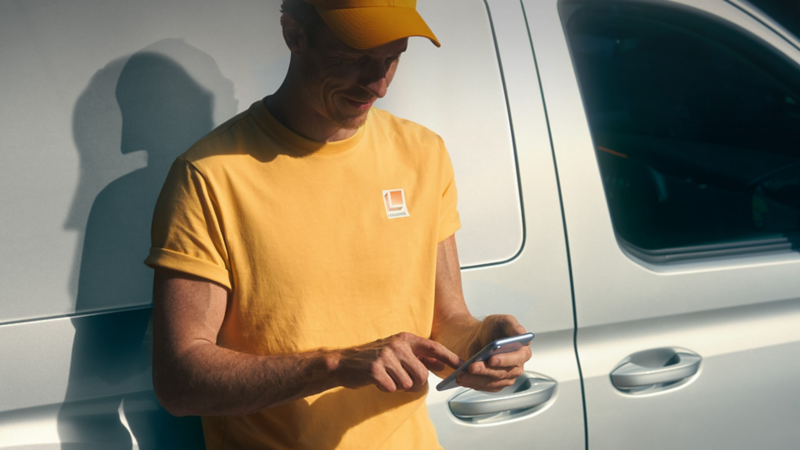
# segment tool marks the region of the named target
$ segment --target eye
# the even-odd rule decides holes
[[[354,66],[359,66],[363,67],[369,64],[371,60],[369,56],[365,55],[354,55],[351,54],[347,55],[341,55],[340,60],[344,63]]]
[[[357,59],[357,63],[361,66],[366,66],[370,63],[371,59],[369,56],[365,55],[363,55]]]
[[[387,68],[400,59],[400,57],[398,56],[394,56],[386,59],[385,64]]]

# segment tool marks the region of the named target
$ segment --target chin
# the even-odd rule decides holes
[[[361,115],[353,117],[348,117],[340,116],[336,118],[335,122],[340,126],[345,129],[357,129],[362,126],[365,122],[368,116],[368,112]]]

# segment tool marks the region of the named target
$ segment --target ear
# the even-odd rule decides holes
[[[304,29],[300,25],[293,15],[284,12],[281,17],[281,23],[284,40],[292,54],[300,54],[307,48],[308,44],[307,36]]]

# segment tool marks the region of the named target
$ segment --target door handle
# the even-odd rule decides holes
[[[514,385],[505,388],[499,392],[493,393],[471,390],[466,391],[456,396],[449,401],[450,409],[455,416],[464,419],[469,419],[509,411],[529,409],[547,402],[554,394],[557,383],[553,380],[543,378],[530,374],[524,374],[516,379]]]
[[[668,348],[659,348],[634,354],[629,357],[611,373],[611,380],[615,387],[625,390],[677,382],[690,377],[698,372],[702,360],[700,356],[687,351]]]

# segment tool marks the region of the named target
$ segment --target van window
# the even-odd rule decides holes
[[[791,246],[800,224],[800,68],[743,30],[680,10],[638,6],[601,5],[578,8],[567,19],[566,28],[615,231],[622,242],[651,254],[686,253],[711,249],[773,245],[781,241]]]
[[[800,8],[796,1],[792,0],[750,0],[750,3],[771,17],[789,31],[796,37],[800,37]]]

